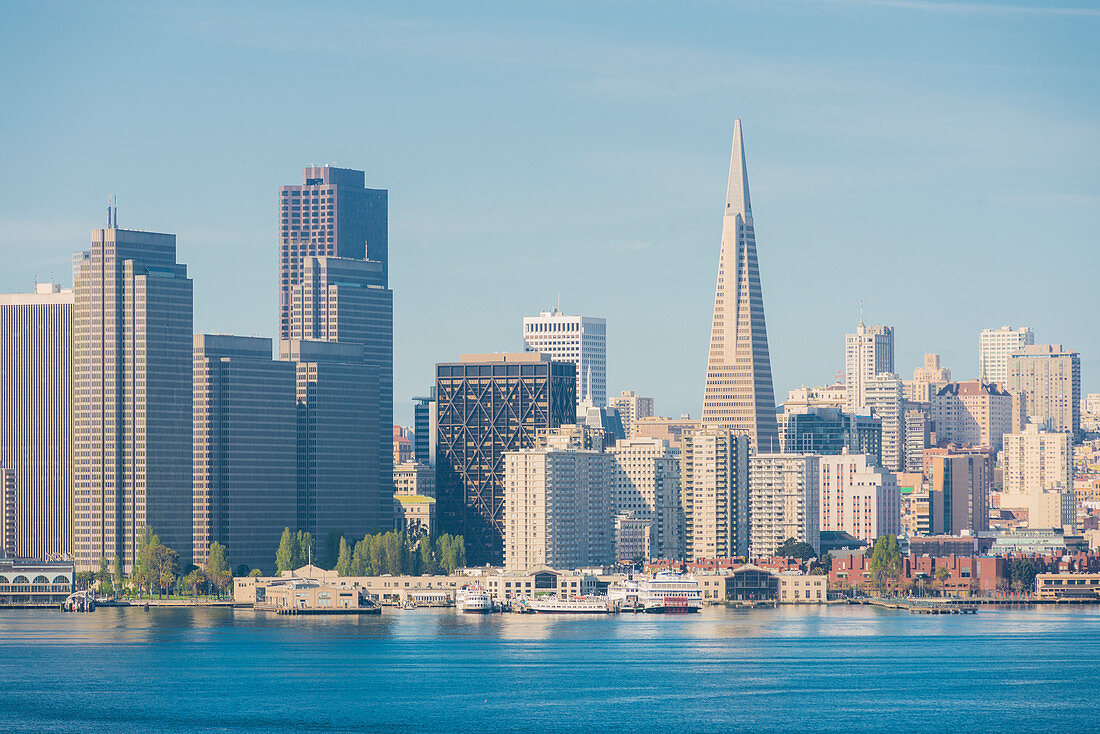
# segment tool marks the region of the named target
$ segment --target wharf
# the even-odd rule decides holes
[[[851,604],[875,606],[890,609],[905,610],[912,614],[975,614],[977,610],[977,605],[962,601],[946,599],[940,600],[877,598],[866,598],[849,600]]]

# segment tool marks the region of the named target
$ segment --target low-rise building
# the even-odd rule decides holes
[[[30,562],[0,558],[0,606],[31,607],[60,605],[73,591],[74,571],[72,563]]]
[[[779,573],[778,578],[778,603],[786,604],[824,603],[827,599],[827,575],[809,575],[786,573]]]
[[[1092,573],[1048,574],[1036,574],[1036,594],[1040,600],[1081,599],[1100,599],[1100,574]]]

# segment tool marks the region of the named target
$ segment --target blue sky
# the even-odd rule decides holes
[[[561,300],[563,310],[608,318],[609,390],[632,389],[655,398],[660,415],[699,414],[733,120],[742,117],[777,398],[800,384],[826,384],[843,364],[843,334],[854,327],[862,298],[867,321],[896,326],[897,370],[909,377],[925,351],[939,351],[957,379],[974,377],[980,328],[1027,324],[1043,343],[1062,343],[1082,353],[1085,392],[1099,391],[1100,209],[1100,10],[1085,4],[807,0],[802,2],[540,3],[32,3],[7,6],[0,34],[2,113],[0,120],[0,292],[28,290],[35,277],[69,283],[71,256],[103,221],[106,194],[118,194],[120,226],[177,233],[179,254],[195,281],[195,330],[273,336],[277,313],[277,186],[298,182],[305,163],[331,163],[366,170],[368,185],[390,189],[391,284],[395,292],[397,420],[409,421],[408,397],[425,392],[437,363],[471,352],[520,349],[522,318]]]

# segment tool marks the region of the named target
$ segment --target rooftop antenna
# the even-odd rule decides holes
[[[111,196],[109,193],[107,196],[107,220],[106,227],[109,229],[111,226]]]
[[[863,327],[863,302],[861,298],[859,303],[860,307],[860,318],[859,325]]]
[[[113,211],[112,224],[113,228],[117,229],[117,194],[113,196]]]

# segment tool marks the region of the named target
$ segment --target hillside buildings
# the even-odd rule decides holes
[[[702,418],[704,425],[727,428],[748,436],[753,450],[774,451],[779,449],[774,396],[761,284],[748,186],[741,122],[736,120],[724,212],[722,236],[709,348]]]
[[[1027,327],[1013,328],[1008,325],[995,329],[982,329],[979,339],[978,380],[984,383],[1000,383],[1003,387],[1008,381],[1008,357],[1020,351],[1026,346],[1035,344],[1035,334]]]
[[[74,293],[53,284],[36,284],[35,293],[0,295],[0,472],[9,472],[4,487],[5,547],[11,557],[43,561],[72,553],[73,375],[73,323]]]

